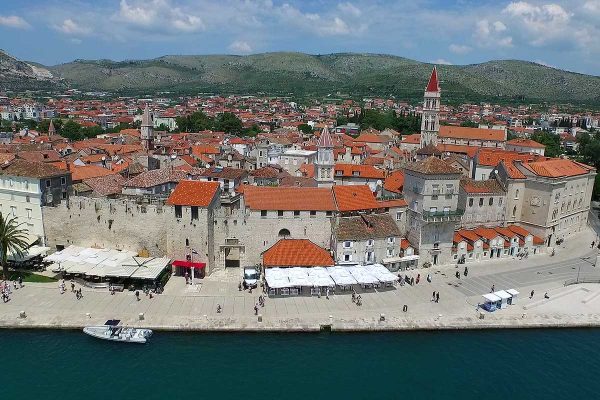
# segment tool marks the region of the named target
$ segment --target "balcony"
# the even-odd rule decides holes
[[[422,215],[423,220],[433,222],[454,222],[459,221],[464,213],[464,210],[458,209],[454,211],[434,211],[436,212],[428,211],[423,210]]]

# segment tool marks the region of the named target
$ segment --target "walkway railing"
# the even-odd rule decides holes
[[[591,278],[582,277],[578,278],[570,279],[564,282],[564,286],[567,286],[575,284],[586,283],[600,283],[600,278]]]

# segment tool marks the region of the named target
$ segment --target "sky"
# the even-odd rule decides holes
[[[391,54],[436,64],[470,64],[496,59],[520,59],[577,72],[600,76],[600,0],[531,0],[523,1],[483,0],[351,0],[345,1],[325,0],[2,0],[0,10],[0,48],[20,59],[53,65],[79,59],[144,59],[175,54],[248,54],[277,51],[294,51],[316,54],[348,52]]]

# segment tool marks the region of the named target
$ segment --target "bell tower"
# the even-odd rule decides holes
[[[321,133],[317,146],[317,160],[315,164],[315,179],[319,187],[331,187],[334,183],[334,155],[332,138],[326,125]]]
[[[422,118],[420,144],[421,148],[430,145],[436,146],[438,142],[439,124],[439,112],[441,95],[436,67],[434,67],[427,86],[424,93],[424,98]]]
[[[153,121],[153,117],[150,112],[148,104],[147,103],[144,112],[142,116],[142,120],[140,132],[140,136],[142,145],[146,151],[154,149],[154,140]]]

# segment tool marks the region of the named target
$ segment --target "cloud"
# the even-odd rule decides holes
[[[153,0],[147,1],[135,0],[129,1],[125,0],[121,0],[119,10],[112,15],[112,20],[126,24],[130,27],[135,28],[141,28],[164,33],[168,32],[173,33],[192,33],[202,31],[207,29],[201,17],[192,13],[190,9],[183,9],[175,5],[169,0]]]
[[[449,47],[449,50],[453,53],[463,55],[469,53],[472,49],[472,48],[466,45],[451,44]]]
[[[247,54],[252,52],[253,50],[249,43],[245,41],[241,41],[235,40],[237,41],[232,42],[228,47],[229,50],[237,54]]]
[[[337,7],[341,12],[349,14],[355,17],[359,17],[362,13],[360,9],[353,5],[353,4],[347,2],[345,3],[339,3]]]
[[[91,27],[83,26],[69,18],[64,20],[61,24],[54,25],[53,28],[62,33],[68,35],[72,35],[77,36],[90,34],[92,31]]]
[[[22,18],[21,17],[12,15],[13,16],[1,16],[0,14],[0,26],[19,29],[26,29],[31,27],[29,23]]]
[[[558,39],[562,40],[565,36],[565,30],[570,29],[578,29],[569,25],[573,14],[567,11],[558,4],[544,4],[539,6],[523,1],[509,3],[503,10],[503,14],[510,16],[514,21],[524,32],[524,39],[534,46],[543,46]]]
[[[336,15],[323,16],[317,13],[304,13],[297,8],[285,2],[281,7],[272,9],[280,18],[283,23],[288,24],[292,24],[308,32],[315,33],[320,36],[337,36],[362,33],[367,29],[365,24],[357,25],[356,29],[351,30],[345,20]]]
[[[453,63],[442,58],[440,58],[431,62],[433,63],[431,64],[446,65],[453,65]]]
[[[512,47],[512,36],[505,36],[501,34],[507,30],[506,25],[500,21],[496,21],[492,23],[487,19],[481,19],[476,22],[473,37],[480,47]]]
[[[82,43],[82,40],[77,38],[71,38],[69,41],[74,44],[78,44],[77,45]]]

